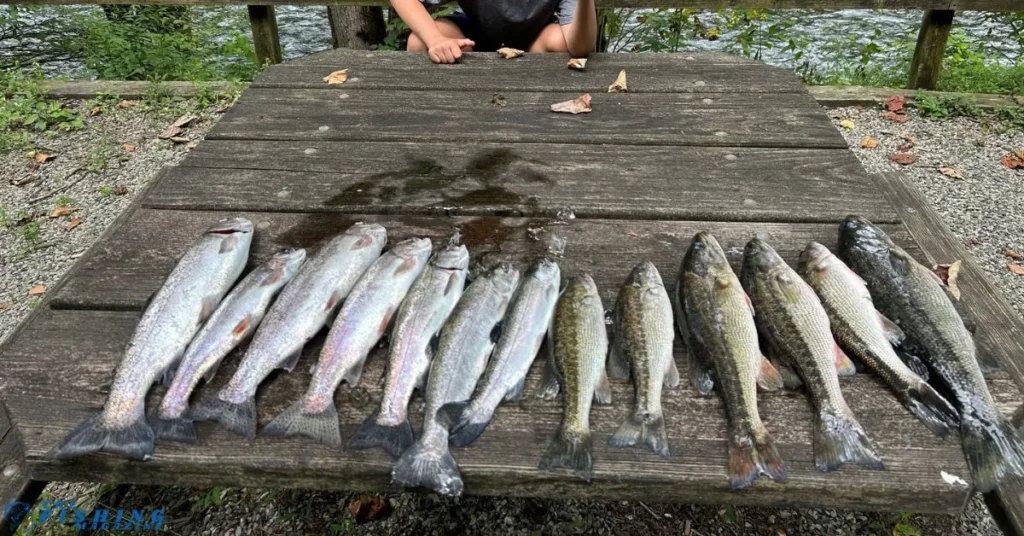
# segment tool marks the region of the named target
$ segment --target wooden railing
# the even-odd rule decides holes
[[[714,9],[729,8],[796,9],[918,9],[925,10],[912,63],[908,87],[914,89],[934,89],[941,71],[943,57],[956,10],[993,11],[1024,11],[1024,0],[597,0],[598,9],[681,8]],[[248,9],[257,59],[262,63],[280,63],[282,58],[274,5],[375,6],[388,6],[388,0],[261,0],[259,5],[248,4],[251,0],[4,0],[1,4],[135,4],[158,5],[248,5]]]

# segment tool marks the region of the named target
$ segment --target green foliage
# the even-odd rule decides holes
[[[69,207],[73,206],[74,202],[73,198],[68,195],[64,194],[57,197],[56,202],[56,207]]]
[[[44,91],[40,86],[43,76],[37,65],[30,70],[18,68],[0,71],[0,150],[24,147],[28,142],[28,132],[43,132],[55,129],[67,131],[79,129],[85,126],[85,117],[59,101],[47,99]]]
[[[411,30],[398,16],[389,16],[386,22],[386,33],[383,44],[378,47],[381,50],[405,50]],[[453,4],[438,8],[429,5],[427,6],[432,16],[435,20],[441,17],[454,13],[458,6]]]
[[[107,185],[103,185],[98,188],[98,192],[100,196],[105,198],[113,195],[114,187]]]
[[[913,514],[905,512],[898,515],[892,529],[892,536],[921,536],[921,531],[912,522]]]
[[[193,511],[201,512],[213,507],[221,505],[228,491],[220,487],[212,487],[203,495],[196,500],[193,506]]]
[[[975,99],[971,97],[957,94],[936,96],[922,92],[917,92],[914,98],[916,107],[922,115],[930,119],[935,120],[957,117],[971,117],[995,123],[997,132],[1016,131],[1024,131],[1024,107],[1014,106],[1004,106],[988,109],[980,107]]]
[[[22,240],[28,244],[34,244],[38,242],[40,238],[40,228],[38,222],[31,221],[22,226],[20,232],[20,236]]]

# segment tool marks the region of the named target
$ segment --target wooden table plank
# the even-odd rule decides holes
[[[594,145],[594,151],[615,151],[602,145],[674,145],[823,148],[846,148],[846,143],[812,98],[805,94],[719,94],[701,93],[655,94],[593,93],[593,113],[575,115],[551,113],[549,104],[578,97],[579,93],[553,93],[521,92],[509,93],[496,105],[494,91],[372,91],[341,88],[335,90],[250,88],[208,134],[207,139],[327,141],[390,141],[472,143],[570,143]]]
[[[628,88],[631,93],[806,93],[805,88],[792,72],[755,62],[726,64],[697,60],[697,56],[685,54],[653,54],[649,55],[597,54],[590,57],[583,72],[566,68],[566,56],[554,54],[530,54],[514,60],[505,60],[495,53],[469,53],[456,65],[434,65],[425,54],[381,54],[347,50],[332,50],[313,61],[286,63],[270,67],[253,82],[252,87],[307,88],[336,92],[349,89],[466,91],[471,90],[503,92],[533,91],[562,93],[569,91],[604,93],[624,68],[627,72]],[[341,68],[348,69],[349,79],[343,86],[325,84],[322,78]]]
[[[0,400],[0,536],[13,534],[31,506],[45,487],[45,483],[31,480],[30,471],[25,461],[25,452],[19,435],[8,415],[4,404]]]
[[[880,196],[866,172],[847,149],[789,149],[620,146],[609,152],[581,145],[525,144],[510,147],[496,144],[315,142],[206,140],[178,167],[168,171],[144,204],[156,208],[405,214],[551,216],[569,206],[580,218],[810,222],[834,222],[853,212],[880,222],[897,222],[895,212]]]
[[[724,69],[730,69],[742,65],[764,65],[759,61],[733,54],[721,52],[687,52],[681,53],[635,54],[617,53],[595,53],[588,56],[588,62],[609,63],[619,61],[628,61],[628,68],[644,70],[704,68],[710,66],[718,66]],[[280,65],[299,66],[335,66],[339,69],[363,65],[358,58],[369,60],[369,65],[385,69],[395,69],[418,65],[425,66],[433,65],[425,54],[410,53],[403,51],[362,51],[339,49],[332,49],[304,56]],[[534,54],[530,53],[514,60],[518,63],[553,68],[560,67],[565,68],[569,56],[561,54]],[[496,53],[480,53],[468,52],[462,65],[477,64],[499,64],[511,60],[505,60]],[[269,69],[275,69],[280,66],[273,66]]]

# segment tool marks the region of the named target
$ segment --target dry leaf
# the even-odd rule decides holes
[[[12,309],[11,305],[7,303],[1,302],[0,303],[0,311],[4,311]]]
[[[176,136],[169,138],[171,142],[176,143],[174,144],[188,143],[191,139],[187,137]]]
[[[1001,161],[1004,166],[1010,169],[1024,169],[1024,151],[1015,151],[1002,157]]]
[[[962,180],[964,179],[964,177],[960,170],[952,167],[940,167],[939,170],[942,174],[950,177]]]
[[[867,149],[875,148],[880,145],[880,141],[876,139],[869,137],[865,137],[861,143],[861,147]]]
[[[49,218],[57,218],[65,216],[74,212],[78,210],[77,208],[64,206],[59,206],[54,209],[54,211],[50,214]]]
[[[856,127],[855,123],[851,120],[848,119],[840,121],[840,125],[842,127],[851,130],[856,128]]]
[[[959,300],[961,295],[957,281],[962,262],[960,259],[948,265],[937,265],[933,268],[946,285],[950,293],[955,299]]]
[[[175,121],[172,125],[180,128],[184,128],[196,119],[196,117],[191,115],[182,115],[179,119]]]
[[[392,511],[390,503],[385,497],[378,495],[371,496],[365,495],[360,495],[349,504],[349,512],[355,521],[359,524],[384,518],[388,516]]]
[[[127,152],[133,152],[137,149],[135,145],[125,144],[124,146],[123,144],[123,149]]]
[[[164,131],[157,135],[158,139],[169,139],[177,136],[182,132],[182,128],[177,126],[171,125]]]
[[[54,158],[54,155],[49,154],[40,152],[34,155],[34,159],[37,163],[41,164],[46,162]]]
[[[1010,249],[1006,249],[1005,255],[1009,257],[1016,260],[1024,260],[1024,254],[1022,254],[1014,250]]]
[[[508,47],[505,47],[497,49],[497,53],[505,59],[511,59],[523,56],[525,53],[525,51]]]
[[[94,116],[99,115],[104,110],[103,106],[99,105],[98,105],[90,109],[90,110],[87,115],[91,117]]]
[[[127,194],[128,192],[128,188],[123,185],[119,185],[114,188],[113,193],[116,196],[122,196]]]
[[[343,70],[336,71],[323,78],[323,81],[330,85],[335,84],[342,84],[346,82],[348,78],[348,69],[341,69]]]
[[[623,92],[628,92],[626,76],[626,70],[621,70],[619,74],[613,84],[608,87],[608,93]]]
[[[134,107],[136,105],[136,101],[125,100],[121,100],[116,106],[119,108],[125,109]]]
[[[587,62],[587,58],[570,58],[567,63],[567,67],[572,70],[584,70]]]
[[[885,101],[885,109],[892,112],[900,112],[904,110],[905,100],[904,96],[898,95],[894,95]]]
[[[886,111],[881,114],[881,117],[900,124],[908,122],[910,118],[908,114],[902,113],[898,113],[890,111]]]
[[[911,136],[901,135],[900,138],[907,142],[899,147],[898,151],[906,152],[910,150],[914,147],[916,143],[915,139]]]
[[[36,296],[44,294],[47,290],[44,285],[35,285],[29,289],[28,294],[31,296]]]
[[[895,153],[890,155],[890,159],[898,164],[906,166],[914,163],[918,158],[917,156],[912,154],[906,153]]]
[[[584,113],[588,113],[592,111],[591,102],[591,97],[589,94],[585,94],[576,99],[553,104],[550,107],[552,112],[576,114]]]
[[[70,220],[66,226],[64,227],[65,231],[71,231],[82,223],[81,219],[76,217]]]
[[[1024,265],[1016,264],[1008,264],[1008,269],[1013,273],[1017,275],[1024,276]]]

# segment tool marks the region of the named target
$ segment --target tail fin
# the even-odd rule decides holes
[[[362,424],[356,433],[347,444],[347,450],[357,450],[378,447],[382,448],[393,458],[397,458],[414,443],[413,430],[407,418],[397,425],[392,426],[379,424],[378,421],[380,413],[379,409],[373,412]]]
[[[104,424],[102,412],[89,418],[72,431],[61,444],[52,451],[50,457],[56,459],[64,459],[81,456],[95,452],[105,452],[133,459],[148,460],[153,454],[155,437],[153,431],[142,416],[123,429],[113,429]]]
[[[539,464],[539,469],[549,471],[562,468],[572,469],[579,477],[589,483],[592,478],[592,440],[589,432],[579,434],[569,433],[561,427],[554,437],[547,451]]]
[[[250,439],[254,438],[256,434],[256,406],[254,398],[250,398],[241,403],[236,403],[224,401],[215,394],[202,399],[190,409],[188,417],[196,421],[214,421],[220,424],[225,429]]]
[[[458,465],[444,444],[440,446],[418,442],[409,448],[399,459],[395,464],[392,473],[392,481],[407,487],[425,487],[433,489],[437,494],[452,496],[462,495],[463,485]]]
[[[191,419],[183,417],[163,419],[156,414],[149,417],[149,423],[155,432],[157,438],[164,440],[183,443],[194,444],[197,440],[197,435],[194,423]]]
[[[829,472],[837,470],[843,463],[850,462],[858,464],[874,470],[883,470],[884,466],[882,461],[874,452],[861,426],[852,415],[833,415],[821,412],[818,416],[814,433],[814,442],[815,464],[820,472]]]
[[[784,465],[771,437],[765,432],[763,438],[759,439],[751,437],[739,444],[730,442],[729,449],[729,469],[730,487],[734,489],[743,488],[753,484],[762,473],[777,482],[784,483],[788,479]]]
[[[991,419],[981,418],[975,415],[962,415],[961,420],[961,432],[964,450],[977,490],[983,492],[991,491],[1005,477],[1011,475],[1024,475],[1024,443],[1009,421],[1001,416]]]
[[[762,391],[775,391],[784,388],[784,380],[780,373],[767,358],[761,357],[760,367],[757,379],[757,388]]]
[[[472,404],[459,403],[446,405],[447,410],[451,416],[451,420],[454,424],[451,428],[449,439],[449,445],[457,447],[465,447],[470,445],[480,436],[490,423],[493,413],[479,410]]]
[[[941,438],[947,435],[950,429],[959,426],[959,415],[956,409],[929,384],[921,382],[916,387],[909,389],[904,393],[905,397],[902,401],[907,408],[925,425],[934,433]]]
[[[662,415],[636,414],[630,414],[611,437],[608,444],[613,447],[630,447],[642,442],[648,446],[652,452],[664,457],[670,457],[670,451],[667,441],[664,419]]]
[[[326,445],[340,448],[342,444],[340,430],[339,417],[334,403],[331,399],[325,408],[317,413],[307,413],[304,409],[304,400],[299,400],[276,417],[261,430],[260,435],[264,437],[290,437],[298,435],[310,438]]]

